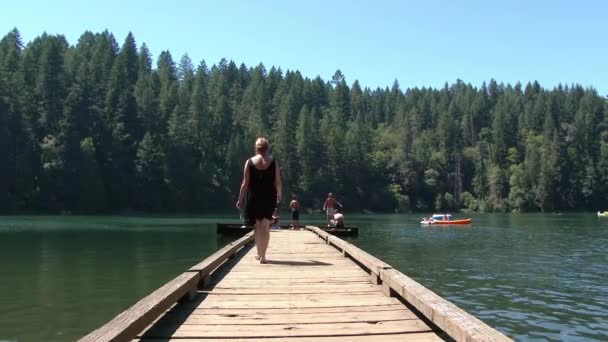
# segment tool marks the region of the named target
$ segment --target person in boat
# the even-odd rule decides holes
[[[271,223],[271,229],[280,229],[280,217],[278,209],[275,208],[272,218]]]
[[[342,205],[335,199],[334,194],[330,192],[328,196],[323,205],[323,209],[326,213],[327,226],[330,226],[330,220],[334,219],[334,214],[337,207],[342,207]]]
[[[273,213],[278,206],[281,200],[282,186],[279,168],[277,161],[269,155],[269,143],[267,139],[260,137],[255,141],[255,155],[245,162],[243,177],[236,206],[242,211],[244,197],[247,193],[247,200],[246,217],[249,224],[255,224],[255,230],[254,235],[258,254],[257,259],[262,263],[267,263],[266,254],[270,236],[269,231]]]
[[[296,195],[293,195],[291,201],[289,205],[289,208],[291,212],[292,222],[292,229],[300,228],[299,227],[299,213],[300,205]]]
[[[340,208],[338,207],[336,208],[335,209],[335,213],[334,213],[332,218],[330,221],[330,226],[336,228],[344,228],[344,216],[341,212]]]

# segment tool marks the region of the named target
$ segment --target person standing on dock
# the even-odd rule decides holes
[[[255,230],[254,234],[260,263],[267,263],[266,254],[270,237],[269,226],[274,212],[281,200],[282,185],[278,163],[268,154],[269,150],[269,143],[267,139],[261,137],[256,140],[255,147],[255,155],[246,161],[244,168],[244,173],[238,199],[236,205],[241,211],[243,206],[243,199],[246,192],[247,194],[247,200],[246,217],[249,224],[255,224]]]
[[[330,222],[334,217],[335,209],[336,205],[340,207],[342,207],[342,206],[334,197],[333,193],[329,192],[328,196],[323,205],[323,209],[326,213],[327,226],[330,226]]]
[[[292,220],[292,229],[298,229],[300,225],[299,224],[299,213],[300,205],[295,194],[292,196],[292,200],[290,203],[289,208],[291,212]]]

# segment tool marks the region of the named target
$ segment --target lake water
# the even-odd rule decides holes
[[[463,227],[426,227],[418,224],[420,215],[347,215],[347,223],[360,226],[360,237],[351,241],[515,340],[561,340],[608,341],[608,218],[598,218],[594,213],[561,215],[541,214],[473,214],[473,225]],[[0,219],[0,341],[72,341],[100,326],[150,292],[232,240],[215,234],[215,221],[230,221],[229,217],[185,217],[181,218],[111,217],[6,216]],[[322,216],[303,216],[302,222],[321,222]]]

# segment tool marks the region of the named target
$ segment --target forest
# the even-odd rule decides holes
[[[42,34],[25,45],[16,28],[0,40],[0,213],[112,213],[135,212],[166,213],[213,213],[234,210],[245,162],[253,153],[256,136],[264,136],[270,140],[271,152],[281,166],[284,202],[295,193],[307,210],[319,210],[328,192],[333,192],[349,212],[415,212],[419,211],[548,212],[608,209],[608,101],[593,88],[574,84],[545,89],[536,81],[511,85],[491,79],[477,86],[457,80],[438,89],[427,87],[402,88],[396,80],[391,87],[371,89],[355,80],[351,84],[339,69],[330,79],[304,77],[298,70],[283,70],[279,67],[249,66],[224,59],[213,65],[191,60],[187,54],[176,60],[169,51],[162,51],[154,63],[146,43],[139,45],[130,32],[120,45],[111,32],[84,32],[73,46],[61,35]]]

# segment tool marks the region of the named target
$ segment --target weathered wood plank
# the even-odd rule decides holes
[[[223,324],[234,325],[269,324],[300,324],[323,323],[367,322],[412,319],[417,319],[417,317],[412,311],[405,309],[400,310],[382,311],[344,312],[322,313],[309,314],[310,312],[304,314],[300,313],[276,313],[272,312],[264,313],[256,312],[252,313],[230,314],[198,314],[192,313],[183,322],[183,324],[212,324],[219,325]],[[178,321],[184,318],[182,314],[177,312],[168,314],[167,319]]]
[[[323,285],[316,284],[306,285],[305,286],[299,285],[285,286],[287,285],[278,285],[263,287],[256,285],[235,285],[232,287],[221,286],[223,287],[214,287],[210,292],[217,294],[279,294],[283,293],[288,294],[294,294],[337,293],[350,293],[373,292],[377,292],[379,287],[368,284],[362,283],[360,284],[354,284],[346,285],[342,284],[330,285],[323,284]]]
[[[444,341],[433,332],[422,332],[423,333],[389,334],[379,334],[349,335],[348,337],[340,336],[326,336],[304,337],[285,337],[276,340],[283,342],[342,342],[346,341],[351,342],[400,342],[404,341],[413,342],[429,342]],[[168,341],[183,342],[218,342],[222,339],[213,338],[209,339],[203,338],[192,339],[186,338],[173,339],[169,338],[153,339],[155,338],[143,338],[135,341],[156,342],[164,342]],[[257,342],[268,341],[268,339],[262,338],[238,338],[229,340],[232,342]]]
[[[335,307],[329,307],[295,308],[285,308],[263,309],[232,308],[228,309],[224,308],[211,308],[199,307],[192,309],[192,314],[254,314],[294,314],[315,315],[321,313],[343,313],[366,312],[374,312],[402,310],[406,308],[400,303],[399,304],[379,305],[362,305],[354,307],[343,307],[339,306]]]
[[[220,283],[224,286],[231,286],[241,284],[258,284],[261,286],[267,286],[281,284],[287,285],[287,286],[299,284],[337,284],[360,283],[370,284],[369,276],[354,276],[350,277],[314,278],[286,278],[270,279],[256,278],[258,279],[250,278],[236,278],[224,280]]]
[[[347,340],[347,336],[369,334],[377,334],[429,332],[430,328],[420,320],[397,320],[393,321],[373,321],[362,323],[358,322],[350,323],[324,323],[302,324],[276,324],[254,325],[214,325],[210,324],[200,325],[188,325],[153,327],[142,336],[157,337],[188,338],[207,338],[211,337],[222,338],[241,338],[245,337],[260,338],[294,337],[335,336],[342,336]]]
[[[320,278],[325,279],[330,277],[333,278],[345,278],[359,276],[369,276],[366,272],[360,269],[354,269],[352,270],[343,270],[338,273],[330,271],[325,271],[321,270],[313,272],[291,270],[279,272],[276,270],[272,276],[273,279],[289,279],[306,278],[310,279],[315,278]],[[265,279],[269,277],[269,273],[257,272],[253,270],[249,271],[230,272],[226,277],[226,279]],[[268,267],[273,267],[269,264],[264,264]]]
[[[383,305],[400,303],[395,298],[376,298],[361,296],[347,301],[335,300],[324,298],[311,298],[307,300],[298,301],[284,300],[274,300],[270,302],[262,300],[254,300],[255,296],[250,296],[244,300],[229,300],[229,298],[208,298],[198,307],[217,308],[262,308],[266,309],[289,308],[303,308],[326,307],[346,307],[364,305]]]

